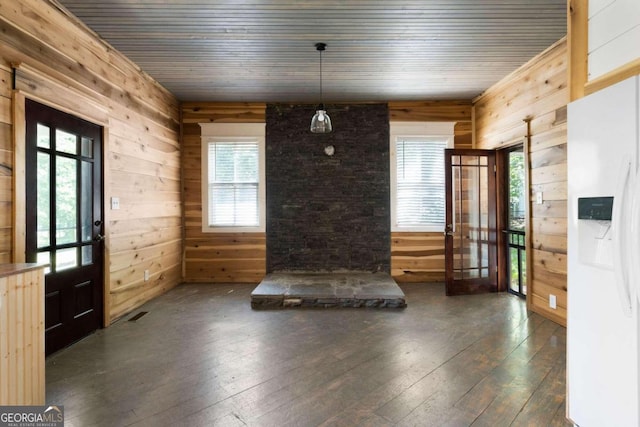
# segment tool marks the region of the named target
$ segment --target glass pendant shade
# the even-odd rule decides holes
[[[316,112],[312,119],[310,129],[311,133],[328,133],[332,131],[332,127],[331,120],[322,105]]]
[[[316,49],[319,53],[320,57],[319,65],[320,64],[319,70],[320,72],[320,98],[321,102],[317,109],[315,114],[312,118],[310,128],[311,133],[330,133],[332,129],[331,119],[326,112],[324,105],[322,101],[322,53],[326,47],[326,43],[316,43]]]

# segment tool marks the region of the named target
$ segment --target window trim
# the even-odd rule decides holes
[[[443,227],[439,225],[429,225],[423,226],[419,225],[401,226],[397,225],[397,154],[396,145],[398,138],[445,138],[447,141],[447,148],[454,148],[454,130],[455,122],[390,122],[390,182],[391,232],[443,232]]]
[[[266,201],[265,166],[265,123],[200,123],[201,131],[201,193],[202,213],[201,224],[203,233],[228,233],[251,232],[266,232]],[[258,226],[210,226],[208,223],[209,211],[208,173],[209,167],[208,147],[211,142],[258,142],[258,185],[259,221]]]

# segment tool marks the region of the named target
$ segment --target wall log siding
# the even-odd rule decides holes
[[[0,267],[0,373],[0,405],[45,405],[45,382],[44,301],[44,267],[38,267],[34,264],[5,264]]]
[[[243,282],[258,283],[266,272],[266,242],[264,233],[203,233],[201,229],[202,214],[201,197],[201,133],[199,123],[216,122],[225,123],[261,123],[265,121],[265,103],[236,103],[186,102],[181,105],[183,149],[185,241],[184,248],[184,279],[188,282]],[[441,233],[392,233],[392,274],[396,280],[404,282],[444,281],[444,241]],[[388,104],[390,121],[455,121],[455,146],[461,148],[472,147],[472,105],[470,101],[430,101],[426,102],[392,102]]]
[[[445,277],[444,237],[442,232],[393,232],[391,242],[391,275],[397,281],[403,283],[444,281]],[[436,101],[408,102],[389,102],[390,121],[407,122],[415,121],[422,122],[456,122],[454,129],[454,148],[473,148],[473,140],[472,103],[468,101]]]
[[[402,102],[396,101],[388,103],[389,111],[390,121],[403,122],[414,121],[437,122],[471,122],[472,118],[472,105],[471,101],[460,100],[456,101],[410,101]]]
[[[14,162],[13,162],[12,121],[11,115],[12,93],[12,72],[9,64],[5,59],[0,64],[0,263],[8,263],[12,262],[12,241],[13,229],[12,225],[13,195],[12,191]]]
[[[183,269],[185,282],[232,283],[259,283],[266,273],[266,238],[264,233],[202,233],[201,170],[201,128],[197,123],[264,123],[266,104],[262,103],[222,103],[186,102],[181,105],[183,150],[182,162],[184,173],[183,179],[184,203],[184,224],[185,228]]]
[[[179,110],[177,100],[130,61],[97,37],[81,23],[60,11],[53,2],[33,0],[0,4],[0,262],[9,262],[24,255],[20,253],[20,228],[24,228],[24,195],[12,193],[12,180],[25,179],[20,173],[13,175],[14,144],[12,138],[12,63],[16,68],[16,93],[78,116],[104,126],[105,251],[105,325],[125,314],[151,298],[164,292],[181,281],[182,232],[180,179]],[[110,210],[108,201],[112,195],[120,198],[121,210]],[[150,270],[150,281],[143,281],[143,270]],[[13,219],[14,203],[17,210],[15,223]],[[16,242],[11,242],[15,229]]]
[[[531,200],[535,201],[535,193],[542,190],[544,202],[540,205],[533,203],[531,207],[531,245],[532,269],[528,285],[528,303],[532,310],[566,326],[567,270],[566,264],[567,202],[566,147],[567,141],[566,108],[569,98],[567,83],[567,66],[568,56],[566,39],[562,39],[518,70],[489,89],[474,101],[476,125],[476,148],[501,148],[523,140],[527,131],[524,119],[531,119],[531,132],[529,156],[531,172],[530,191]],[[549,294],[556,294],[558,308],[554,310],[549,308]]]

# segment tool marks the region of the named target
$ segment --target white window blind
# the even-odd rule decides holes
[[[260,221],[259,188],[259,147],[258,142],[208,142],[208,223],[210,227],[219,227],[258,226]]]
[[[444,227],[445,219],[445,188],[444,149],[447,148],[448,141],[446,137],[396,137],[396,148],[396,223],[397,227]]]

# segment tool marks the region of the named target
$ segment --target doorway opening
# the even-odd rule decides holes
[[[27,99],[25,104],[26,122],[26,238],[25,252],[27,262],[45,262],[49,264],[45,277],[45,354],[50,354],[80,339],[101,327],[103,315],[103,303],[104,279],[102,206],[103,192],[102,149],[102,127]]]
[[[526,170],[525,157],[522,144],[502,150],[504,170],[503,177],[504,190],[502,196],[502,221],[503,247],[501,260],[504,266],[503,275],[507,291],[522,298],[526,297],[527,291],[526,260],[526,236],[525,232],[526,216],[526,182],[525,178]]]

